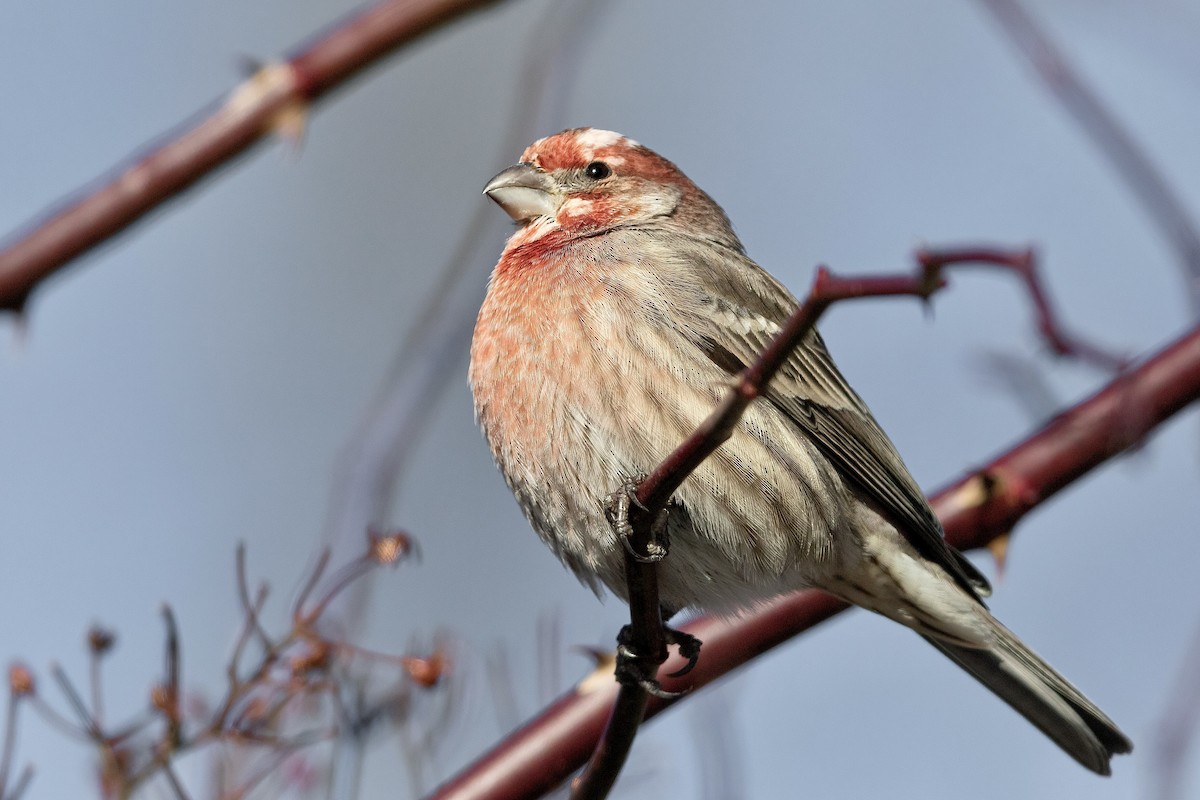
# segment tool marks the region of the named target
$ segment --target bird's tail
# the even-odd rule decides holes
[[[1111,756],[1132,751],[1131,742],[1104,713],[991,615],[984,604],[954,581],[944,568],[923,558],[895,529],[875,516],[868,516],[859,527],[862,559],[848,563],[839,574],[821,587],[914,629],[1032,723],[1086,768],[1103,775],[1109,775]]]
[[[995,634],[988,648],[967,647],[925,634],[924,638],[958,664],[1037,727],[1083,766],[1101,775],[1110,775],[1110,757],[1132,751],[1132,743],[1101,710],[1007,629],[981,608]]]

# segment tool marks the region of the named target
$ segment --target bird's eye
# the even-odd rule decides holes
[[[587,165],[585,169],[585,173],[587,177],[593,180],[601,180],[610,176],[612,172],[609,166],[605,163],[601,161],[594,161]]]

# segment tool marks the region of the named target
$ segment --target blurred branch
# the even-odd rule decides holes
[[[167,135],[162,143],[134,156],[99,181],[100,185],[62,203],[0,246],[0,309],[21,312],[32,291],[50,274],[142,218],[148,212],[177,195],[276,131],[293,132],[310,105],[398,48],[470,12],[495,4],[499,0],[384,0],[343,20],[283,61],[263,66],[230,93],[226,100],[199,113],[199,119]]]
[[[997,350],[984,350],[973,360],[972,365],[987,383],[1008,393],[1013,401],[1022,408],[1031,424],[1048,418],[1061,404],[1034,359]]]
[[[962,549],[981,547],[1010,531],[1026,513],[1105,461],[1140,443],[1145,436],[1200,396],[1200,326],[1115,379],[1090,398],[1080,402],[989,463],[931,498],[951,544]],[[615,693],[614,684],[589,677],[430,795],[428,800],[494,800],[540,796],[563,781],[582,764],[597,741]],[[848,607],[845,603],[813,589],[790,595],[736,619],[698,618],[684,629],[704,641],[704,656],[685,681],[659,673],[664,690],[698,689]],[[650,698],[646,716],[653,716],[680,699]],[[683,659],[675,656],[664,665],[663,672],[681,667]]]
[[[23,793],[32,777],[33,772],[32,767],[26,766],[13,786],[9,787],[9,779],[16,742],[18,728],[19,708],[24,699],[32,695],[35,690],[34,678],[30,670],[22,664],[11,664],[8,671],[8,682],[9,696],[0,746],[0,800],[17,800]]]
[[[498,216],[481,199],[472,214],[421,314],[412,322],[373,403],[364,414],[339,457],[322,538],[337,561],[342,552],[355,552],[364,530],[386,524],[395,488],[401,483],[403,471],[451,379],[464,359],[482,292],[483,278],[494,257],[491,247],[505,229]],[[586,34],[607,6],[603,0],[569,0],[551,4],[530,31],[516,96],[497,159],[506,164],[540,131],[564,118],[563,106],[590,39]],[[362,581],[341,596],[321,622],[328,629],[347,631],[366,617],[365,606],[370,584]],[[361,758],[360,743],[351,737],[337,743],[333,796],[352,796]],[[411,766],[427,761],[407,748],[404,752]],[[417,783],[422,776],[416,769],[410,771],[410,780]],[[478,282],[465,279],[471,274],[479,275]]]
[[[1194,745],[1200,715],[1200,628],[1197,627],[1183,660],[1182,667],[1171,691],[1167,692],[1168,705],[1157,725],[1150,772],[1153,782],[1152,796],[1160,800],[1180,800],[1185,797],[1185,768],[1188,754]]]
[[[439,281],[420,314],[410,326],[381,388],[339,456],[323,538],[336,558],[343,551],[356,552],[365,529],[385,523],[394,490],[401,480],[403,469],[441,396],[464,360],[482,294],[485,273],[494,261],[493,243],[507,230],[504,222],[481,197],[447,263],[441,269]],[[550,5],[528,36],[527,55],[517,84],[518,90],[497,162],[507,165],[539,131],[559,123],[570,87],[590,39],[587,35],[607,5],[603,0],[568,0]],[[363,618],[362,608],[367,587],[365,583],[344,596],[327,621],[345,625]],[[463,280],[469,273],[479,276],[477,281]]]
[[[1131,135],[1067,60],[1062,52],[1025,9],[1019,0],[981,0],[1009,38],[1025,57],[1046,87],[1109,161],[1171,244],[1187,274],[1187,290],[1194,314],[1200,314],[1200,234],[1185,206],[1168,182]]]
[[[693,723],[688,726],[695,741],[699,775],[698,780],[703,800],[744,800],[750,787],[745,774],[745,758],[742,747],[747,738],[739,725],[731,686],[727,684],[723,687],[700,695],[690,705],[689,713]]]

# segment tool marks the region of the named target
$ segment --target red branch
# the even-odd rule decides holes
[[[1030,510],[1100,464],[1141,442],[1146,435],[1200,396],[1200,326],[1067,411],[977,471],[934,495],[932,501],[952,544],[962,549],[978,547],[1009,531]],[[508,800],[539,797],[554,788],[582,765],[598,739],[616,691],[614,684],[592,689],[582,683],[431,794],[426,800]],[[703,656],[694,671],[682,680],[660,675],[665,690],[701,687],[846,608],[846,604],[820,592],[803,590],[736,620],[701,617],[685,629],[704,641]],[[647,713],[650,717],[677,701],[651,699]],[[681,658],[669,659],[663,672],[680,668]]]
[[[916,252],[916,260],[927,271],[935,273],[945,267],[970,264],[998,267],[1014,273],[1024,285],[1033,309],[1038,333],[1056,355],[1074,358],[1116,373],[1127,365],[1127,359],[1108,352],[1102,348],[1066,331],[1060,323],[1041,281],[1036,253],[1033,248],[1014,249],[981,247],[942,249],[921,249]]]
[[[276,130],[289,118],[399,47],[464,14],[495,4],[499,0],[384,0],[344,20],[281,63],[265,65],[233,91],[225,101],[193,125],[114,169],[98,188],[67,202],[34,222],[0,248],[0,310],[21,311],[33,290],[42,280],[77,257],[131,225],[155,207],[176,196]]]

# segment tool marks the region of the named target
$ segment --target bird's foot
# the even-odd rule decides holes
[[[680,656],[687,659],[687,663],[677,671],[670,673],[670,677],[681,677],[691,672],[698,662],[702,643],[700,639],[688,633],[664,625],[664,631],[668,644],[676,647]]]
[[[640,552],[634,547],[632,539],[634,532],[630,519],[631,510],[635,508],[643,512],[649,511],[640,501],[637,496],[638,479],[629,482],[620,490],[609,495],[605,502],[605,514],[611,526],[628,553],[637,561],[644,563],[656,563],[663,560],[669,552],[669,540],[667,526],[668,510],[664,508],[655,517],[651,524],[649,537],[644,552]]]
[[[651,659],[642,657],[633,646],[632,626],[624,626],[619,632],[615,673],[617,681],[623,685],[638,686],[652,696],[662,699],[674,699],[686,693],[664,690],[657,679],[657,669],[659,665]],[[670,677],[680,677],[690,672],[698,662],[702,641],[691,635],[663,625],[667,644],[676,646],[680,655],[687,659],[687,663],[678,671],[670,673]]]

